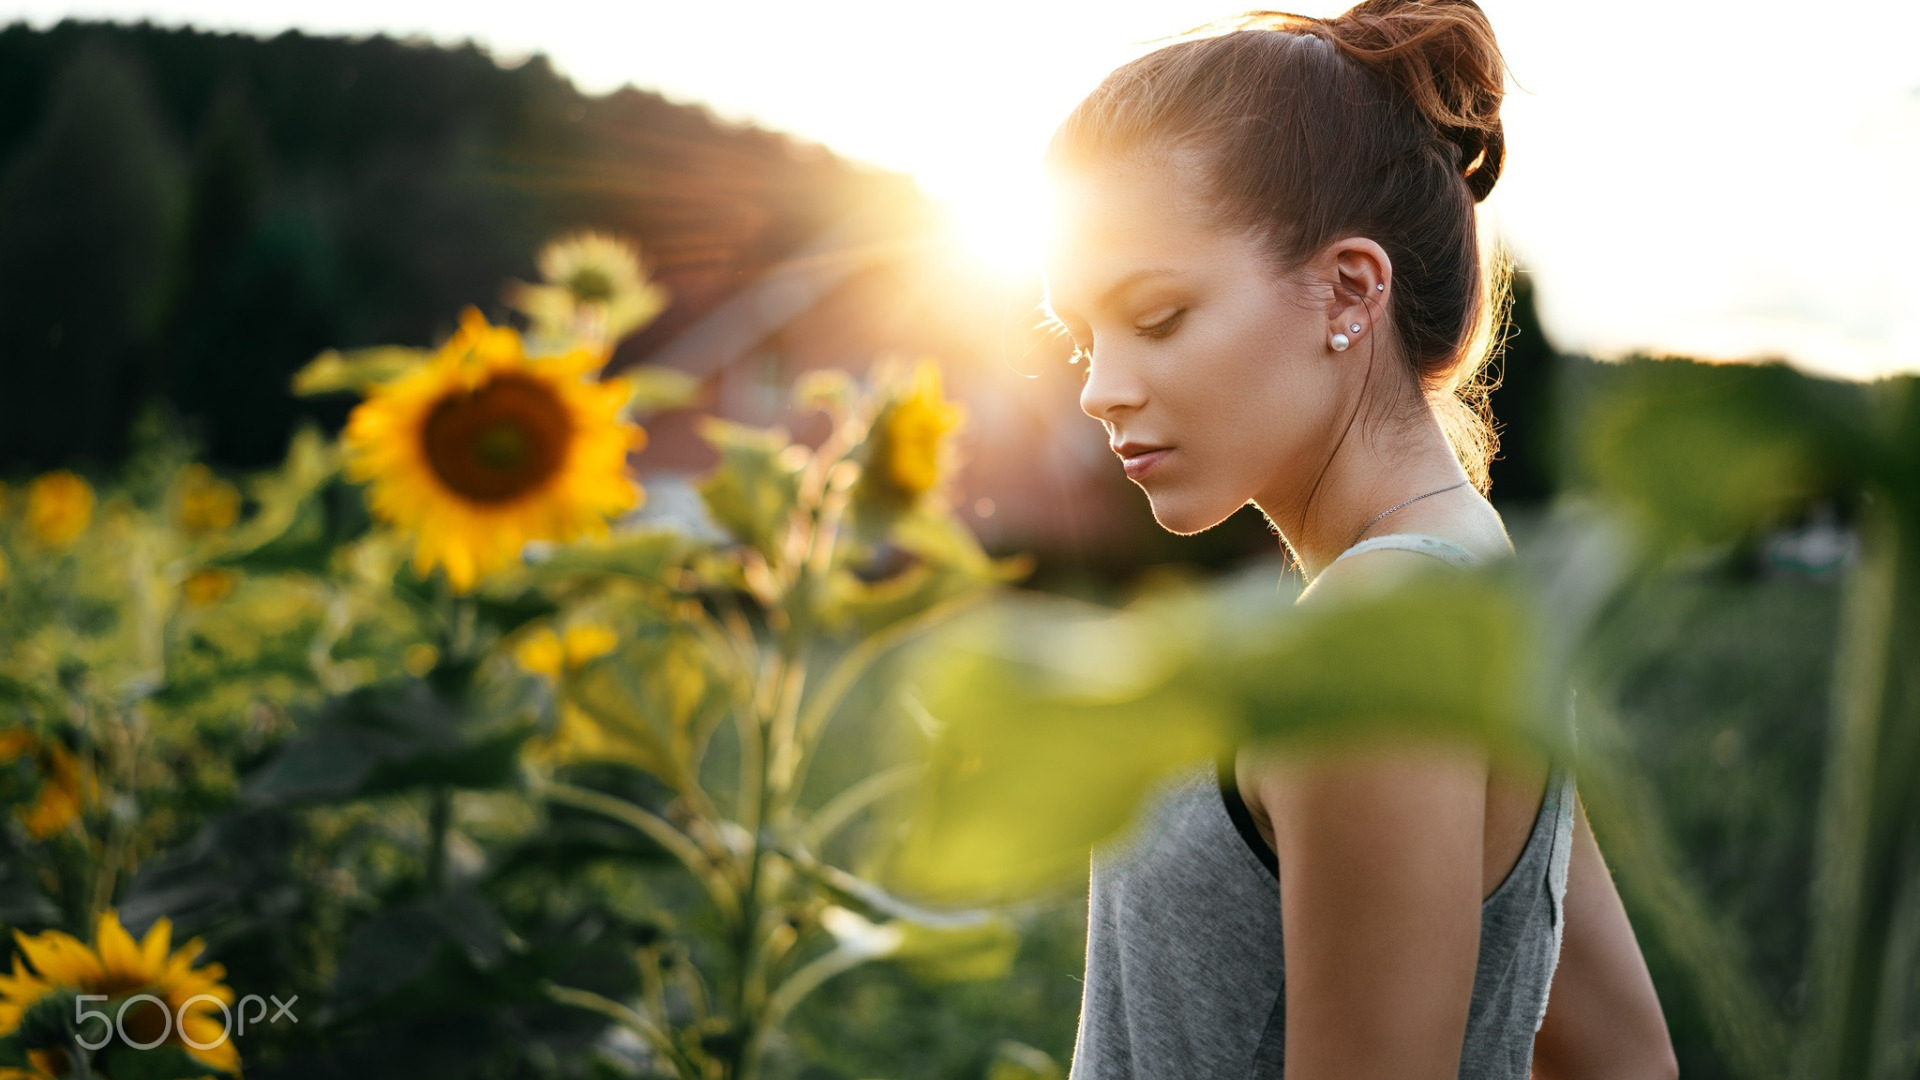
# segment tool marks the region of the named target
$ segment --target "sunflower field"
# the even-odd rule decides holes
[[[893,831],[867,827],[869,810],[917,784],[910,752],[864,769],[811,771],[829,728],[901,644],[1027,571],[1022,561],[987,557],[944,501],[961,408],[944,397],[937,367],[879,367],[871,380],[820,372],[796,387],[797,401],[832,418],[822,445],[712,419],[703,430],[720,463],[699,485],[712,533],[632,522],[647,493],[627,462],[646,437],[635,417],[687,400],[687,379],[645,369],[602,378],[611,347],[661,309],[633,250],[601,236],[572,236],[542,253],[543,283],[510,285],[524,325],[493,325],[472,309],[440,347],[326,352],[298,375],[296,392],[359,397],[339,440],[303,431],[278,469],[246,478],[219,478],[158,429],[112,484],[51,472],[13,492],[0,531],[0,705],[0,919],[13,929],[11,972],[0,976],[0,1076],[18,1079],[345,1075],[754,1077],[795,1054],[781,1027],[798,1003],[837,974],[880,960],[936,982],[1005,972],[1018,941],[1005,915],[903,903],[868,874]]]
[[[1322,741],[1380,731],[1546,747],[1578,758],[1583,799],[1645,942],[1680,1042],[1722,1075],[1764,1080],[1910,1077],[1920,1064],[1920,688],[1911,659],[1920,645],[1920,379],[1833,383],[1777,366],[1642,360],[1586,368],[1567,426],[1568,490],[1520,535],[1520,559],[1471,574],[1434,572],[1340,607],[1297,610],[1266,564],[1206,584],[1162,583],[1119,608],[1013,589],[1032,561],[987,554],[951,508],[955,434],[966,420],[932,363],[808,373],[791,388],[794,407],[830,421],[818,444],[708,416],[700,429],[719,463],[698,482],[699,521],[647,516],[647,479],[631,467],[650,416],[693,399],[687,376],[645,366],[607,374],[612,348],[660,312],[665,299],[629,246],[588,234],[546,248],[539,283],[509,282],[510,322],[466,310],[443,343],[322,352],[291,389],[355,402],[338,438],[303,430],[274,470],[222,477],[157,421],[111,480],[62,470],[17,480],[0,502],[0,917],[11,937],[0,979],[0,1080],[389,1076],[823,1080],[870,1074],[1058,1080],[1077,1005],[1074,895],[1090,847],[1122,832],[1163,777],[1249,740]],[[1823,724],[1778,728],[1758,690],[1711,679],[1676,592],[1714,590],[1731,611],[1766,613],[1764,590],[1730,570],[1808,513],[1848,523],[1823,647],[1778,648],[1789,713],[1824,695]],[[1783,855],[1766,937],[1716,909],[1681,830],[1707,801],[1635,749],[1714,709],[1716,761],[1788,729],[1792,769],[1723,769],[1714,795],[1748,800]],[[1728,648],[1752,654],[1763,632],[1745,627]]]

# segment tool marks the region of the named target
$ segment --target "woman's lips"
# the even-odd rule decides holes
[[[1123,467],[1129,480],[1139,481],[1160,464],[1173,450],[1169,447],[1142,452],[1131,456],[1123,457]]]

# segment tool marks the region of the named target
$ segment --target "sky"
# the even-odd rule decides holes
[[[1640,350],[1729,359],[1780,356],[1814,372],[1862,377],[1920,369],[1920,56],[1920,1],[1836,0],[1815,8],[1769,0],[1618,0],[1605,6],[1558,0],[1483,0],[1515,79],[1505,106],[1508,168],[1481,212],[1534,279],[1548,331],[1559,346],[1609,356]],[[913,175],[927,193],[946,204],[973,247],[998,265],[1031,266],[1042,226],[1037,161],[1051,129],[1104,74],[1166,36],[1240,9],[1228,0],[982,0],[940,5],[902,0],[738,0],[668,3],[645,0],[543,0],[538,5],[437,0],[0,0],[0,21],[106,18],[235,30],[421,36],[448,43],[472,39],[507,61],[542,52],[589,93],[631,84],[825,144],[846,156]],[[1307,14],[1334,15],[1345,6],[1300,3]]]

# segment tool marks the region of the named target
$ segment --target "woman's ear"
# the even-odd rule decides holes
[[[1379,332],[1392,289],[1392,262],[1382,247],[1372,239],[1353,237],[1335,241],[1325,251],[1325,264],[1332,287],[1326,314],[1328,335],[1343,334],[1351,344]]]

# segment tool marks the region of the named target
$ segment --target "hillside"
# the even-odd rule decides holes
[[[268,39],[176,29],[67,22],[41,32],[18,24],[0,31],[0,342],[0,470],[114,462],[123,451],[129,423],[146,401],[164,399],[197,428],[213,461],[243,467],[274,461],[303,414],[337,422],[342,404],[302,402],[286,394],[288,373],[323,348],[389,342],[428,343],[446,330],[462,304],[495,300],[503,278],[532,276],[531,254],[553,233],[594,226],[640,241],[673,307],[615,359],[626,364],[677,336],[739,287],[858,209],[884,205],[912,218],[919,200],[906,180],[852,167],[820,149],[629,88],[601,97],[584,96],[540,57],[507,69],[476,48],[284,34]]]

